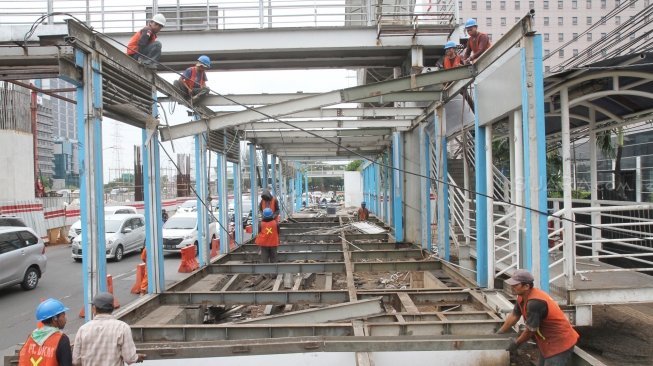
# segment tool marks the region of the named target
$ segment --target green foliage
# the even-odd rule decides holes
[[[345,168],[346,171],[358,171],[361,166],[363,162],[362,160],[354,160],[347,164],[347,166]]]

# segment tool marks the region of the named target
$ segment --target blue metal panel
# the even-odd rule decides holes
[[[277,184],[278,184],[276,172],[276,159],[277,161],[276,155],[271,155],[270,167],[271,171],[271,192],[274,197],[277,197],[278,193]]]
[[[243,215],[242,200],[242,185],[240,164],[236,164],[232,164],[232,168],[234,180],[234,213],[235,235],[235,241],[237,246],[243,244],[243,230],[242,219]]]
[[[304,192],[306,195],[306,199],[308,205],[308,198],[309,196],[308,191],[309,193],[308,186],[308,174],[305,174],[304,177]],[[302,201],[304,200],[302,194]],[[301,202],[300,203],[301,205]]]
[[[430,141],[428,133],[426,133],[426,125],[422,124],[420,127],[419,133],[421,145],[420,154],[420,171],[423,176],[421,179],[422,181],[422,201],[421,205],[422,235],[422,248],[428,250],[432,250],[431,219],[431,215],[430,188],[431,184],[430,175]]]
[[[104,208],[103,158],[102,139],[102,121],[98,114],[93,113],[93,145],[94,149],[93,154],[94,193],[95,201],[95,217],[97,228],[97,238],[93,238],[97,243],[97,252],[99,256],[98,260],[97,277],[99,281],[99,291],[107,291],[106,278],[107,273],[106,264],[106,244],[105,231]],[[102,76],[99,63],[97,59],[92,59],[93,87],[93,108],[100,111],[103,107],[102,100]]]
[[[448,204],[449,200],[449,190],[447,185],[442,185],[444,186],[442,195],[443,209],[443,224],[442,226],[443,234],[442,238],[444,251],[443,256],[445,260],[450,261],[450,238],[449,234],[450,216],[450,209]],[[448,163],[447,147],[447,143],[446,136],[442,136],[441,142],[442,146],[442,161],[441,165],[443,174],[443,181],[447,181]],[[429,199],[430,201],[430,194]]]
[[[475,113],[475,160],[476,188],[477,192],[476,197],[476,215],[477,245],[476,249],[477,257],[477,264],[476,268],[477,274],[477,282],[480,287],[488,287],[488,259],[487,254],[488,242],[487,233],[488,229],[487,214],[488,207],[486,198],[482,194],[487,195],[487,184],[486,161],[485,148],[486,132],[485,127],[479,126],[479,120],[478,113]],[[474,95],[475,105],[478,106],[476,88],[474,88]]]
[[[390,175],[390,167],[389,169],[390,162],[388,157],[389,153],[387,150],[383,155],[383,161],[385,166],[384,169],[383,196],[383,221],[388,224],[390,223],[389,204],[389,199]]]
[[[262,187],[263,189],[267,189],[269,185],[268,174],[268,168],[269,170],[268,161],[268,155],[266,150],[261,150],[262,156],[262,170],[261,168],[262,176]]]
[[[230,244],[230,239],[228,233],[229,218],[228,217],[228,203],[227,180],[227,163],[226,158],[223,154],[217,153],[217,179],[219,207],[219,213],[218,218],[219,222],[218,226],[220,243],[220,253],[223,254],[228,253]]]
[[[393,147],[389,148],[388,157],[389,166],[391,167],[389,170],[390,183],[388,191],[388,199],[389,213],[388,224],[393,227],[394,217],[394,191],[395,179],[394,160]]]
[[[250,178],[250,193],[251,197],[252,213],[252,235],[255,236],[258,232],[258,221],[259,217],[257,201],[258,196],[256,178],[256,148],[254,144],[250,144],[249,147]]]
[[[395,234],[395,238],[397,242],[404,242],[403,217],[403,175],[401,170],[402,164],[401,162],[403,149],[402,146],[401,132],[393,132],[393,167],[396,169],[393,169],[393,218]]]
[[[524,169],[524,203],[525,207],[531,207],[532,199],[529,188],[532,183],[530,180],[531,158],[529,153],[530,145],[530,138],[528,118],[529,111],[528,106],[527,82],[526,53],[522,47],[521,51],[522,67],[521,85],[522,93],[522,127],[524,151],[523,157]],[[524,249],[521,256],[525,269],[532,271],[532,224],[530,219],[528,219],[529,211],[526,211],[526,226],[524,242]]]
[[[205,133],[195,135],[195,164],[196,186],[195,190],[197,195],[197,236],[199,257],[198,257],[200,266],[205,266],[210,262],[207,254],[208,222],[206,208],[204,205],[205,202],[210,208],[211,204],[207,200],[207,182],[208,178],[206,175],[207,169],[206,164]]]

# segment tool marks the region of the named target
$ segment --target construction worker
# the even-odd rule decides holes
[[[73,365],[90,366],[102,365],[111,366],[121,366],[125,363],[131,364],[143,361],[146,355],[137,353],[130,326],[126,323],[113,317],[114,301],[113,295],[107,292],[100,292],[95,295],[92,302],[93,320],[82,325],[76,333],[73,354]]]
[[[259,227],[259,232],[254,242],[260,247],[260,263],[276,263],[277,249],[280,243],[279,234],[280,230],[279,227],[279,223],[275,220],[273,211],[269,208],[265,208],[263,211],[263,217]]]
[[[477,23],[475,19],[471,18],[466,21],[465,28],[469,37],[462,58],[463,64],[470,64],[476,61],[485,51],[491,47],[491,43],[487,34],[479,32]]]
[[[443,59],[443,66],[445,70],[461,66],[462,64],[462,60],[460,56],[456,51],[457,45],[454,41],[449,41],[444,45],[445,55]]]
[[[357,215],[358,221],[367,221],[369,218],[369,211],[366,207],[366,203],[364,200],[362,203],[361,201],[361,206],[358,210]]]
[[[526,329],[516,338],[511,339],[511,343],[507,350],[513,352],[522,344],[533,338],[538,346],[540,353],[539,366],[567,365],[571,359],[574,347],[579,337],[578,333],[573,328],[556,301],[551,298],[547,293],[539,289],[534,288],[534,276],[526,270],[518,269],[512,274],[511,278],[505,281],[517,295],[517,302],[512,312],[508,316],[498,333],[505,333],[517,323],[521,316],[525,319]]]
[[[273,217],[278,223],[278,219],[280,212],[278,200],[274,197],[272,195],[267,189],[262,192],[261,196],[261,200],[259,204],[259,211],[263,212],[265,208],[270,208],[273,213]]]
[[[147,26],[134,34],[128,42],[126,53],[148,68],[156,69],[161,55],[162,45],[157,39],[157,35],[167,22],[163,14],[156,14],[153,18],[148,20]]]
[[[42,365],[47,366],[72,366],[72,354],[69,337],[62,332],[65,326],[67,321],[65,312],[69,310],[61,301],[50,298],[38,304],[35,314],[37,320],[43,324],[43,327],[35,329],[27,339],[20,351],[18,366],[25,366]]]
[[[209,57],[205,55],[201,55],[198,59],[195,66],[187,68],[179,79],[174,81],[174,85],[190,98],[198,98],[209,93],[210,89],[206,85],[207,77],[205,71],[211,67],[211,61]]]

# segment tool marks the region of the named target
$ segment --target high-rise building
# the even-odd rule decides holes
[[[544,51],[545,63],[546,71],[559,71],[559,67],[571,59],[586,60],[590,63],[601,59],[618,55],[643,51],[650,37],[645,33],[651,29],[649,19],[642,10],[650,6],[650,0],[540,0],[534,1],[512,0],[458,0],[459,23],[463,25],[467,18],[476,18],[479,31],[487,33],[490,39],[497,40],[531,9],[535,9],[535,29],[542,34]],[[569,45],[563,48],[559,47],[571,41]]]
[[[37,173],[45,179],[48,178],[52,178],[54,174],[54,148],[53,125],[52,110],[50,100],[37,96],[37,116],[36,120],[37,124],[37,166],[39,171]]]
[[[56,137],[73,141],[77,141],[77,134],[76,111],[75,105],[64,100],[53,98],[51,98],[53,118],[55,122],[53,134]],[[74,87],[65,81],[60,79],[49,79],[49,89],[66,89]],[[64,93],[56,93],[62,96],[75,101],[75,92],[66,92]]]

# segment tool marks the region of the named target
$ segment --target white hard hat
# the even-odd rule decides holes
[[[154,17],[150,20],[152,21],[159,24],[163,27],[164,27],[166,23],[166,19],[164,15],[159,13],[159,14],[154,15]]]

